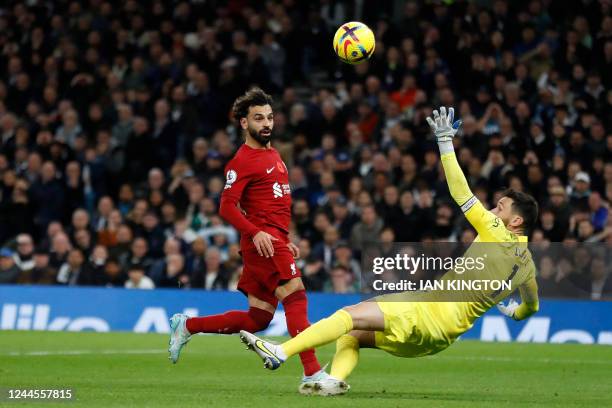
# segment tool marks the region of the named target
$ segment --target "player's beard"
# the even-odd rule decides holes
[[[247,129],[249,135],[263,147],[267,146],[271,139],[272,133],[272,129],[268,128],[264,128],[259,131],[258,131],[254,129],[249,126]],[[269,134],[265,135],[261,133],[265,130],[269,130]]]

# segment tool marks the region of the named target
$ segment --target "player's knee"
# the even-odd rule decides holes
[[[288,307],[292,307],[292,305],[297,304],[306,307],[307,305],[307,298],[305,290],[301,289],[293,292],[286,296],[282,301],[283,306],[287,309]]]
[[[248,313],[250,320],[250,327],[245,330],[252,332],[257,332],[266,329],[269,325],[273,318],[273,313],[265,310],[253,307],[250,307]]]
[[[351,312],[355,310],[355,308],[359,305],[350,305],[342,308],[342,309],[350,314],[351,314]]]
[[[359,304],[355,305],[352,305],[343,307],[342,310],[348,313],[354,321],[359,318],[360,313],[359,312]]]
[[[352,328],[356,330],[384,330],[384,321],[382,317],[382,313],[375,313],[372,309],[372,303],[367,302],[363,302],[355,305],[347,306],[342,309],[350,315],[352,322]]]
[[[343,335],[337,339],[336,345],[337,349],[353,348],[359,348],[359,343],[358,338],[350,333],[348,334]]]

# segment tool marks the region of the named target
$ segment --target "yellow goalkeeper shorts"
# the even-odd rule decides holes
[[[452,306],[431,302],[410,302],[394,300],[392,295],[385,295],[375,299],[384,316],[385,328],[384,332],[375,332],[375,343],[376,347],[398,357],[417,357],[435,354],[445,349],[454,342],[456,336],[448,336],[440,326],[440,321],[436,320],[436,315],[444,313],[443,309]]]

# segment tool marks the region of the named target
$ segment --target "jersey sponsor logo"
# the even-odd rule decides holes
[[[274,169],[274,167],[273,167],[269,169],[266,169],[267,174],[270,174]]]
[[[235,170],[231,170],[230,168],[226,174],[226,183],[224,189],[228,189],[231,188],[232,184],[237,180],[237,173]]]
[[[296,265],[297,264],[293,263],[290,265],[291,271],[291,275],[296,275],[297,273]]]
[[[276,181],[273,185],[273,192],[274,198],[279,198],[283,196],[283,191],[282,193],[281,185],[277,182]]]
[[[274,198],[282,198],[284,194],[285,195],[289,195],[291,194],[290,185],[288,184],[281,184],[277,182],[275,182],[272,187],[273,191]]]

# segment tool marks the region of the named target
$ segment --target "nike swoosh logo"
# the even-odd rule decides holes
[[[255,344],[257,347],[258,348],[265,353],[268,354],[269,357],[274,358],[277,362],[278,360],[278,358],[269,350],[265,347],[262,341],[258,340]]]
[[[274,169],[274,167],[273,167],[269,169],[266,169],[267,174],[270,174]]]

